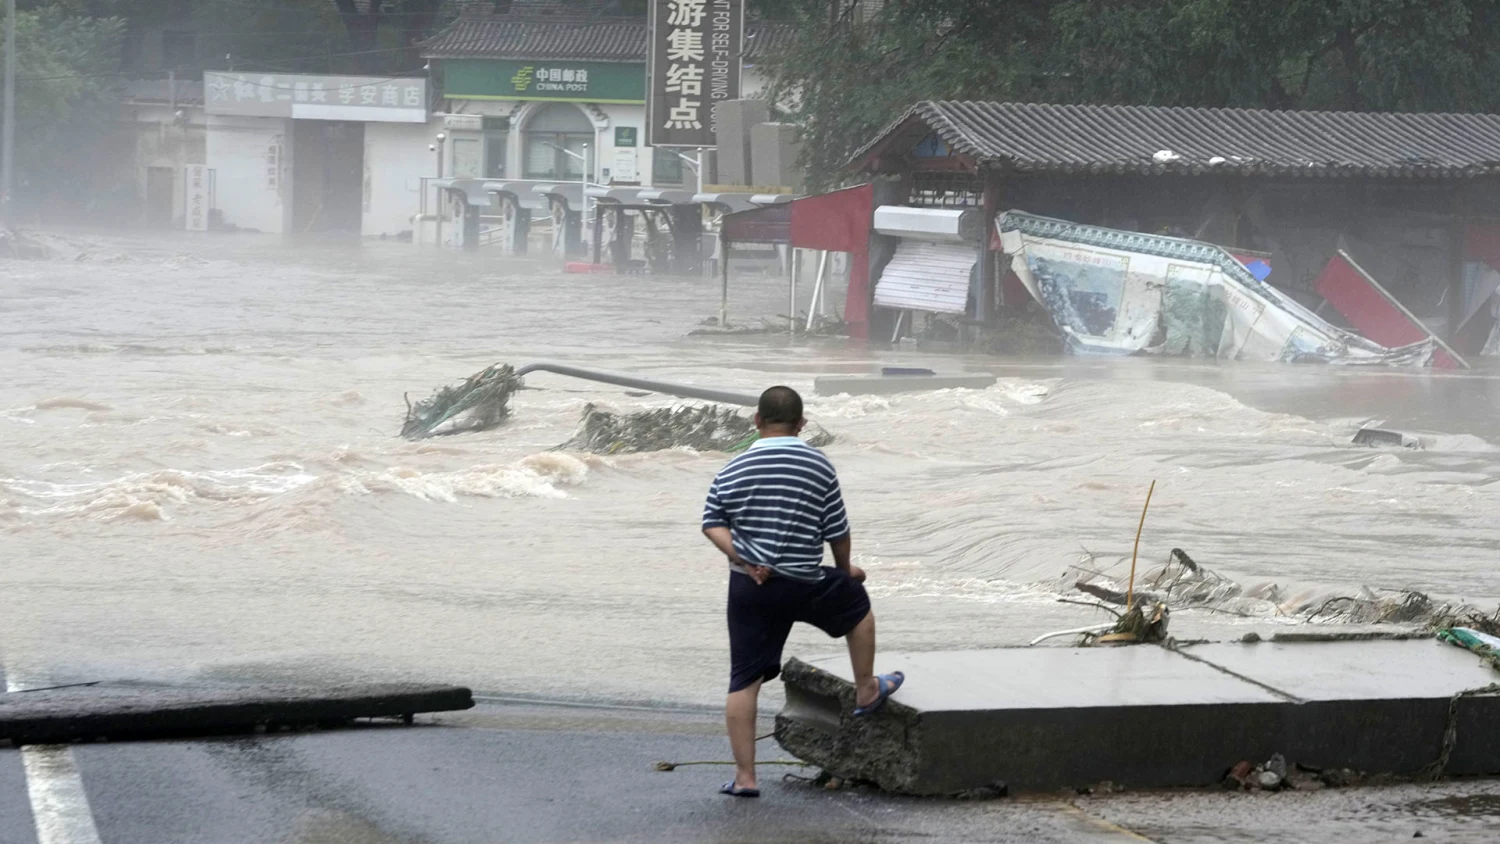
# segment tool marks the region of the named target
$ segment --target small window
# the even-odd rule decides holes
[[[593,126],[580,109],[568,104],[554,103],[543,108],[527,123],[523,135],[524,179],[554,179],[562,181],[582,181],[585,170],[585,157],[591,158],[596,152],[590,148],[594,137]]]
[[[684,162],[675,150],[666,148],[653,148],[653,160],[652,181],[653,185],[678,186],[684,184]]]

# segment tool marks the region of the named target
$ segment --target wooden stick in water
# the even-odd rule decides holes
[[[1140,538],[1143,530],[1144,522],[1155,485],[1154,478],[1150,486],[1139,524],[1132,557],[1132,562],[1127,592],[1127,599],[1126,606],[1128,612],[1133,606],[1133,592]]]

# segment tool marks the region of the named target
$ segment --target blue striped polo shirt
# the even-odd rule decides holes
[[[795,580],[816,581],[823,577],[823,544],[849,535],[850,530],[835,469],[822,453],[796,437],[775,437],[758,440],[747,451],[730,461],[716,476],[710,488],[704,509],[703,528],[729,527],[735,551],[746,562],[773,567],[778,574]]]

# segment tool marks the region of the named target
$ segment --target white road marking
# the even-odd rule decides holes
[[[25,745],[20,749],[36,831],[38,844],[100,844],[101,840],[94,822],[72,748],[66,745]],[[7,677],[7,692],[21,691],[26,687]]]

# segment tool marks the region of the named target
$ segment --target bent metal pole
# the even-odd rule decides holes
[[[640,377],[631,374],[585,368],[552,361],[535,361],[517,368],[514,373],[517,378],[531,372],[542,371],[631,388],[681,397],[754,408],[758,403],[758,396],[748,394]]]

